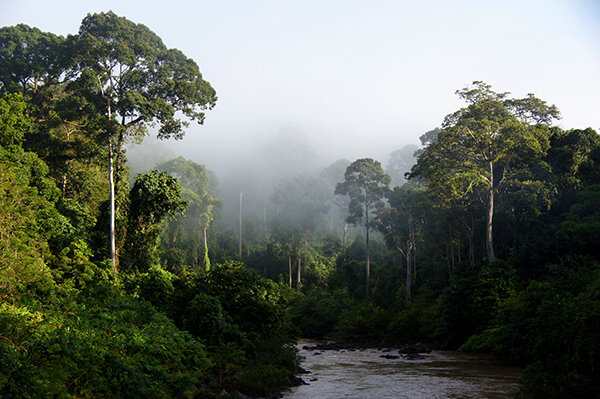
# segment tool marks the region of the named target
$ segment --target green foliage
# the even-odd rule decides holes
[[[148,226],[158,224],[168,215],[172,216],[184,210],[187,204],[181,200],[181,190],[176,179],[166,173],[155,170],[145,174],[138,175],[130,194],[130,217],[143,226]]]
[[[348,195],[350,199],[348,222],[355,224],[359,222],[364,218],[367,225],[369,220],[369,213],[373,210],[381,206],[381,200],[391,181],[391,177],[384,172],[379,162],[369,158],[363,158],[355,161],[347,167],[345,174],[345,181],[340,183],[336,186],[335,193],[339,195]]]
[[[174,291],[173,281],[176,277],[169,272],[162,269],[155,265],[149,268],[148,272],[140,274],[137,278],[138,294],[141,298],[150,302],[157,307],[160,308],[161,305],[169,302],[169,298],[173,295]]]
[[[195,62],[182,54],[179,50],[166,48],[159,37],[144,25],[134,23],[111,12],[105,13],[89,14],[82,22],[78,35],[70,38],[75,52],[76,67],[81,74],[80,82],[88,74],[98,78],[89,89],[110,98],[115,113],[123,118],[130,118],[132,125],[156,120],[160,124],[159,137],[164,138],[174,137],[180,138],[184,135],[183,128],[188,124],[176,117],[178,112],[201,123],[205,120],[203,110],[212,108],[216,101],[215,90],[203,79]]]
[[[498,317],[492,325],[481,334],[473,337],[465,343],[462,350],[490,351],[495,354],[529,366],[524,377],[524,392],[532,397],[583,397],[596,397],[599,393],[593,382],[600,378],[600,298],[597,290],[600,285],[600,267],[598,263],[585,258],[576,258],[557,266],[553,277],[545,281],[534,281],[524,290],[512,296],[503,302],[498,313]],[[569,284],[564,283],[571,280]]]
[[[600,239],[600,210],[598,206],[600,202],[600,184],[596,184],[587,186],[577,193],[575,197],[575,201],[568,211],[564,216],[564,221],[560,224],[560,228],[556,235],[556,245],[566,253],[585,255],[594,255],[596,259],[600,258],[600,249],[597,244]]]
[[[94,299],[79,298],[78,303],[71,303],[66,306],[33,308],[3,305],[0,309],[0,328],[9,340],[2,340],[0,347],[1,357],[6,360],[0,375],[0,388],[5,395],[12,397],[65,397],[166,398],[199,382],[198,378],[208,365],[203,348],[186,333],[180,331],[163,315],[146,303],[136,301],[109,289],[111,296],[98,296],[98,290]]]
[[[129,192],[123,146],[127,139],[140,139],[154,123],[160,138],[181,138],[189,121],[204,122],[204,112],[216,104],[216,94],[195,63],[177,50],[167,48],[152,30],[109,12],[87,15],[78,33],[65,39],[24,25],[0,28],[0,229],[0,392],[7,397],[160,398],[179,396],[209,397],[222,390],[260,397],[280,391],[297,368],[294,334],[318,337],[335,332],[341,339],[400,342],[436,341],[455,349],[490,352],[526,366],[522,395],[529,397],[599,397],[596,381],[600,380],[600,255],[597,244],[600,239],[600,136],[593,130],[550,128],[559,111],[531,95],[515,100],[479,81],[457,93],[468,105],[447,117],[442,128],[426,132],[412,176],[420,183],[388,191],[390,179],[376,160],[338,161],[321,172],[324,179],[302,176],[282,182],[272,194],[275,212],[245,223],[244,266],[236,260],[236,233],[211,223],[220,213],[216,180],[204,166],[179,158],[160,164],[160,171],[140,175]],[[109,156],[115,162],[118,248],[121,252],[121,275],[110,276],[106,250],[109,184],[104,171]],[[351,231],[349,247],[334,234],[345,215],[348,222],[377,228],[390,247],[404,253],[407,265],[378,235],[370,242]],[[492,220],[501,261],[484,262],[483,234],[490,250]],[[302,265],[301,292],[289,288],[289,262]],[[365,282],[362,262],[366,251],[373,262],[373,284]],[[341,211],[324,223],[331,202]],[[364,289],[373,286],[372,301],[362,301]],[[395,152],[390,166],[397,172],[402,169]],[[334,183],[341,198],[330,198]],[[186,217],[177,216],[188,202]]]
[[[161,222],[169,215],[174,215],[184,210],[187,204],[181,197],[181,190],[176,179],[165,172],[160,172],[155,170],[138,176],[130,193],[127,239],[125,245],[125,253],[122,260],[125,269],[131,271],[145,271],[158,262],[157,248]]]
[[[347,290],[339,290],[331,292],[322,287],[314,286],[304,293],[297,294],[291,301],[293,310],[292,317],[292,321],[300,330],[302,337],[313,338],[321,338],[332,331],[342,311],[351,307],[352,302],[348,294]]]
[[[0,98],[0,146],[10,151],[21,148],[24,135],[30,124],[30,119],[25,115],[26,104],[23,98],[20,94],[10,94]]]
[[[335,331],[342,339],[358,341],[381,341],[385,336],[389,319],[389,315],[382,309],[370,301],[365,300],[358,303],[354,306],[341,313],[335,326]]]
[[[244,331],[258,336],[267,337],[281,332],[286,327],[284,309],[281,305],[282,297],[278,285],[271,281],[263,278],[256,272],[245,267],[241,262],[227,262],[215,266],[206,274],[201,277],[200,282],[207,294],[218,298],[226,312],[232,316],[235,323]]]
[[[501,302],[511,294],[514,284],[514,272],[506,262],[498,260],[491,264],[483,264],[473,267],[462,264],[453,275],[450,281],[451,285],[445,290],[443,298],[442,313],[448,341],[452,346],[458,346],[474,334],[479,332],[488,325],[493,319]]]
[[[43,32],[36,28],[32,28],[24,24],[0,28],[0,94],[19,92],[23,94],[34,94],[43,85],[57,79],[61,71],[63,55],[62,51],[63,37]]]
[[[560,117],[555,106],[547,106],[545,102],[530,95],[525,99],[505,99],[509,93],[495,93],[490,86],[482,82],[474,82],[472,86],[456,91],[469,105],[446,117],[442,130],[433,142],[424,149],[411,173],[411,177],[424,178],[428,185],[429,192],[442,207],[451,208],[461,202],[469,206],[476,201],[483,200],[487,208],[487,228],[485,232],[488,258],[491,263],[495,258],[493,238],[493,219],[496,208],[494,199],[500,188],[509,181],[514,186],[525,180],[523,184],[532,186],[531,177],[523,178],[526,170],[545,156],[550,148],[550,138],[552,131],[548,126],[552,120]]]
[[[414,343],[421,342],[435,342],[443,338],[444,328],[442,323],[441,304],[441,300],[433,300],[426,296],[417,296],[410,306],[396,313],[391,320],[387,328],[386,337],[390,342],[410,342]]]
[[[182,317],[182,327],[186,330],[190,332],[195,336],[199,337],[209,345],[216,346],[223,343],[224,334],[227,328],[233,329],[233,326],[227,326],[226,323],[223,309],[218,299],[204,293],[197,293],[187,304]]]
[[[7,162],[0,162],[0,217],[0,300],[4,301],[11,297],[13,301],[29,289],[33,289],[37,286],[47,286],[53,284],[46,260],[51,255],[43,223],[43,217],[53,210],[52,205],[38,194],[36,189],[28,185],[28,179],[22,174],[20,169]]]
[[[204,122],[204,112],[216,104],[215,90],[202,77],[196,64],[177,50],[166,48],[159,37],[146,27],[109,12],[87,15],[77,34],[64,38],[22,25],[0,28],[0,161],[0,357],[0,392],[7,397],[160,398],[201,396],[225,390],[255,395],[273,394],[284,388],[298,364],[290,333],[288,299],[280,286],[237,263],[222,263],[206,273],[188,271],[186,257],[177,257],[177,248],[193,251],[174,228],[168,236],[174,243],[170,266],[180,274],[175,275],[159,266],[160,240],[166,217],[173,218],[190,203],[186,229],[197,240],[199,230],[205,234],[220,207],[216,192],[217,180],[204,167],[178,158],[163,167],[182,179],[183,190],[168,173],[155,171],[138,176],[131,190],[127,190],[127,169],[124,164],[124,141],[142,137],[150,126],[158,125],[158,138],[182,138],[189,121]],[[116,186],[117,251],[122,252],[120,276],[110,276],[105,246],[109,213],[108,194],[109,182],[103,171],[109,159],[112,186]],[[316,256],[311,279],[324,283],[328,272],[327,261]],[[195,262],[210,266],[206,244],[203,255],[195,255]]]
[[[210,268],[210,260],[207,246],[203,241],[211,223],[222,207],[222,202],[216,199],[218,191],[218,182],[215,176],[203,166],[180,157],[160,164],[156,167],[177,178],[182,190],[182,199],[189,203],[184,216],[169,219],[164,239],[170,243],[171,250],[178,250],[177,256],[184,256],[183,263],[189,264],[195,267],[203,266],[207,269]],[[166,254],[167,265],[171,268],[178,263],[169,258],[169,254]]]
[[[580,129],[574,129],[565,131],[561,130],[556,130],[551,138],[551,148],[546,158],[556,176],[559,186],[564,190],[571,190],[581,188],[583,182],[594,183],[594,166],[598,166],[593,157],[594,153],[600,146],[600,136],[593,129],[589,128],[584,130]]]

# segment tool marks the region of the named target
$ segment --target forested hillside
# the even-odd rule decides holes
[[[393,152],[385,167],[376,159],[340,160],[315,173],[308,167],[277,175],[283,164],[302,164],[288,153],[270,154],[271,180],[268,184],[241,166],[235,176],[218,176],[206,165],[182,158],[128,163],[125,148],[153,133],[161,139],[183,139],[190,123],[201,123],[217,102],[216,92],[193,61],[177,49],[168,49],[151,29],[109,12],[85,16],[77,34],[63,37],[24,25],[0,28],[0,389],[4,397],[152,398],[273,395],[289,386],[299,370],[295,344],[300,337],[380,344],[424,343],[439,348],[491,354],[525,367],[521,395],[532,398],[600,398],[600,137],[593,128],[558,128],[559,109],[532,94],[519,99],[479,81],[456,91],[464,105],[421,136],[421,147],[407,146]]]

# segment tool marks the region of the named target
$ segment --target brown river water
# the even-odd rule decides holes
[[[361,350],[300,350],[300,354],[306,359],[300,365],[311,373],[300,376],[310,385],[295,387],[289,392],[284,394],[284,398],[292,399],[377,398],[466,398],[479,398],[483,399],[510,398],[519,388],[518,382],[522,369],[501,364],[486,356],[440,351],[422,354],[425,358],[421,360],[406,360],[395,350],[373,348]],[[298,346],[301,348],[306,345],[313,346],[318,342],[304,341]],[[384,359],[380,355],[399,355],[399,359]]]

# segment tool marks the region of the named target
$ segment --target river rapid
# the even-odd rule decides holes
[[[315,345],[320,342],[304,341],[299,344],[300,354],[306,359],[301,363],[302,367],[311,373],[300,376],[309,384],[296,387],[282,397],[290,399],[379,398],[473,398],[490,399],[511,397],[519,388],[518,381],[522,369],[503,365],[486,356],[464,354],[442,351],[420,354],[425,358],[416,360],[409,360],[402,357],[397,350],[381,348],[354,350],[306,350],[301,347]],[[400,356],[393,359],[381,358],[382,354],[389,357]]]

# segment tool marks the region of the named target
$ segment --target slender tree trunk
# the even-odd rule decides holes
[[[243,192],[244,191],[240,190],[239,205],[239,239],[238,248],[239,252],[240,260],[242,259],[242,221],[243,201]]]
[[[487,232],[486,236],[487,240],[487,250],[488,260],[490,264],[495,260],[495,256],[493,246],[493,234],[492,230],[493,226],[494,204],[494,187],[493,162],[489,161],[490,179],[489,198],[488,209]]]
[[[450,274],[451,275],[455,267],[455,258],[454,251],[453,232],[451,226],[449,226],[449,233],[450,241],[449,239],[450,246],[450,250],[451,262],[449,270]]]
[[[451,262],[452,270],[454,270],[455,266],[455,261],[454,246],[452,241],[450,242],[451,254]]]
[[[462,262],[461,255],[461,242],[460,235],[459,233],[457,242],[458,256],[458,262],[460,263]]]
[[[348,223],[346,222],[344,223],[343,232],[343,253],[347,252],[346,251],[347,245],[347,241]]]
[[[475,266],[475,260],[474,239],[474,224],[473,217],[474,216],[470,215],[471,220],[470,225],[468,229],[469,251],[469,258],[470,266],[473,267]]]
[[[366,298],[369,299],[370,297],[370,259],[369,236],[369,210],[367,205],[366,207],[366,221],[365,225],[366,229],[366,281],[365,279],[366,287]]]
[[[292,286],[292,265],[291,254],[288,254],[288,259],[289,277],[289,287],[291,290]]]
[[[210,269],[210,261],[208,253],[207,236],[207,229],[205,226],[203,229],[204,249],[204,266],[207,271]]]
[[[301,263],[301,259],[299,256],[298,260],[297,275],[297,290],[300,291],[301,287],[301,270],[302,266]]]
[[[412,300],[412,294],[411,290],[412,280],[412,240],[409,238],[406,243],[406,263],[407,267],[406,288],[406,305],[410,304]]]
[[[109,174],[110,196],[110,236],[109,240],[111,261],[113,268],[113,274],[117,275],[117,260],[115,240],[115,190],[114,167],[114,151],[111,138],[109,136]],[[110,98],[106,97],[107,103],[108,120],[112,122],[112,107]],[[101,88],[103,96],[105,91]]]
[[[115,192],[114,175],[113,152],[113,147],[112,142],[109,138],[109,173],[110,195],[110,253],[111,261],[113,269],[113,274],[116,275],[117,273],[116,252],[115,247]]]
[[[450,245],[451,244],[447,243],[446,248],[446,252],[447,268],[450,278],[452,275],[452,267],[450,259],[450,254],[449,256],[450,251],[449,249]]]
[[[413,276],[412,274],[413,281],[416,285],[417,277],[417,254],[416,243],[413,235],[412,246],[413,244],[413,251],[412,249],[413,255]]]
[[[62,194],[66,199],[66,191],[67,181],[67,177],[66,172],[64,175],[63,173],[62,184]]]

